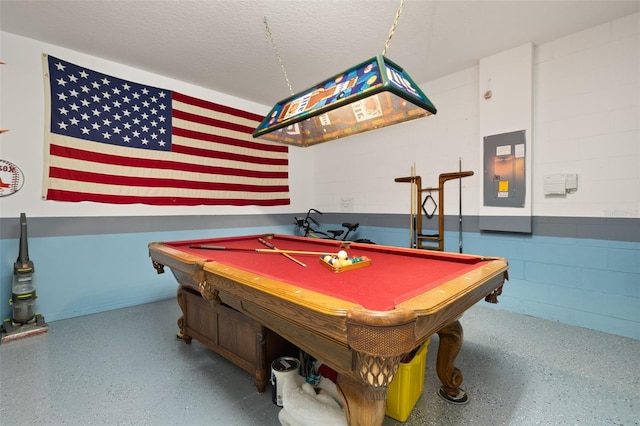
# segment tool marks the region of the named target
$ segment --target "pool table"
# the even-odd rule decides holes
[[[507,277],[508,263],[502,258],[432,251],[273,234],[266,234],[148,244],[150,256],[158,273],[169,267],[181,286],[198,291],[205,299],[231,307],[270,329],[335,370],[349,425],[381,425],[384,418],[387,385],[392,381],[402,357],[417,348],[436,332],[439,336],[436,370],[441,383],[440,396],[454,403],[465,403],[468,397],[461,387],[463,375],[453,364],[462,345],[463,331],[458,319],[469,308],[482,299],[495,303]],[[370,259],[360,267],[335,269],[322,260],[322,254],[336,254],[345,249],[349,258]]]

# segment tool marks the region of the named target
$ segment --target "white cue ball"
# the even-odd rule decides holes
[[[348,255],[346,251],[344,250],[340,250],[337,255],[339,259],[347,259],[348,257]]]

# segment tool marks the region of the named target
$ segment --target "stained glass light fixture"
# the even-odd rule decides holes
[[[253,137],[295,146],[305,147],[435,114],[436,108],[404,69],[384,56],[390,39],[395,29],[403,1],[399,10],[383,53],[350,68],[308,89],[284,99],[276,104],[253,133]]]

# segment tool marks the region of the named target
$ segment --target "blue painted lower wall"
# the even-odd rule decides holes
[[[171,241],[253,233],[290,233],[290,229],[274,227],[253,228],[116,234],[29,238],[29,257],[34,263],[37,299],[36,310],[42,314],[47,322],[54,321],[171,298],[176,295],[177,283],[169,270],[163,274],[157,274],[148,255],[148,243],[156,241]],[[0,285],[0,314],[3,319],[11,318],[11,306],[12,268],[3,265],[13,265],[17,258],[19,241],[15,239],[0,239],[0,246],[3,264]]]
[[[485,247],[481,254],[507,257],[510,263],[509,280],[497,307],[502,309],[611,333],[640,339],[640,245],[636,243],[549,237],[528,237],[482,236],[472,235],[467,238],[465,245],[470,253]]]
[[[463,232],[463,252],[508,258],[510,264],[509,277],[498,305],[488,306],[620,335],[640,339],[640,243],[592,239],[472,232]],[[255,227],[91,235],[39,237],[29,238],[29,254],[34,263],[38,299],[35,306],[48,322],[174,297],[177,285],[171,273],[158,275],[152,267],[147,248],[148,242],[166,241],[257,233],[293,234],[293,225],[269,225]],[[12,266],[18,255],[18,240],[14,238],[0,239],[2,270],[0,278],[0,313],[3,319],[11,317],[11,308],[8,302],[11,297]],[[355,238],[367,238],[381,244],[408,246],[408,230],[391,227],[361,226]],[[445,232],[445,251],[459,251],[459,232]]]

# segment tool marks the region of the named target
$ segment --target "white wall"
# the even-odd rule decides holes
[[[640,218],[640,15],[634,14],[534,48],[533,129],[533,216],[615,217]],[[479,211],[478,193],[481,183],[479,116],[479,68],[472,67],[420,86],[439,110],[435,116],[309,148],[314,151],[315,165],[316,207],[327,211],[340,211],[340,198],[353,198],[355,212],[390,213],[409,213],[409,184],[394,183],[395,177],[408,176],[413,162],[425,186],[436,186],[439,173],[458,171],[458,157],[462,158],[462,170],[473,170],[476,174],[463,180],[463,210],[465,215],[477,215]],[[578,191],[565,197],[544,197],[542,181],[545,173],[578,173]],[[458,183],[449,183],[445,188],[445,215],[458,213]]]
[[[477,86],[477,66],[420,86],[439,110],[436,115],[309,148],[315,151],[316,204],[320,210],[339,211],[340,197],[353,198],[355,212],[388,213],[409,213],[410,195],[410,185],[406,183],[395,183],[394,178],[410,175],[412,165],[416,165],[416,174],[422,177],[423,186],[437,186],[439,173],[459,171],[458,158],[462,157],[463,170],[476,170],[479,146],[476,140],[478,133],[478,109],[475,95]],[[473,207],[469,213],[477,213],[476,176],[463,180],[463,195]],[[457,199],[458,185],[446,186],[449,199]]]
[[[44,52],[91,69],[121,78],[174,91],[259,114],[267,114],[268,107],[120,64],[0,31],[2,48],[0,60],[6,64],[0,67],[0,81],[1,105],[0,128],[11,130],[0,136],[0,158],[16,165],[22,170],[25,180],[23,188],[16,193],[0,198],[0,217],[17,217],[22,212],[26,212],[28,217],[82,216],[175,215],[251,214],[298,212],[307,209],[313,198],[310,153],[294,149],[289,150],[290,173],[289,177],[291,205],[271,208],[225,206],[165,207],[141,205],[118,205],[87,203],[64,203],[41,200],[43,169],[44,95],[44,86],[41,57]]]
[[[534,135],[537,144],[534,154],[534,168],[536,175],[534,182],[534,211],[536,215],[612,217],[640,217],[640,14],[634,14],[540,46],[536,53],[536,68],[534,76]],[[546,173],[573,172],[578,174],[578,192],[566,199],[544,198],[542,188],[542,178]]]
[[[478,162],[483,168],[477,172],[482,175],[479,194],[480,216],[514,216],[527,217],[526,224],[513,228],[524,232],[531,232],[530,217],[532,213],[531,197],[532,169],[532,158],[535,154],[535,146],[532,142],[532,98],[533,46],[530,42],[524,45],[480,60],[479,75],[479,138],[478,143],[482,144],[482,153]],[[524,186],[520,187],[509,177],[504,176],[501,178],[508,184],[506,193],[511,198],[523,195],[523,205],[507,207],[486,202],[498,195],[486,189],[487,179],[493,180],[493,174],[498,172],[486,170],[485,157],[498,158],[497,153],[490,150],[485,144],[485,138],[495,135],[523,131],[523,140],[517,144],[525,146],[520,150],[514,146],[513,172],[517,175],[521,166],[517,166],[518,161],[524,161]],[[480,230],[506,230],[501,223],[487,224],[480,220]],[[485,92],[491,90],[491,96],[485,100]]]

